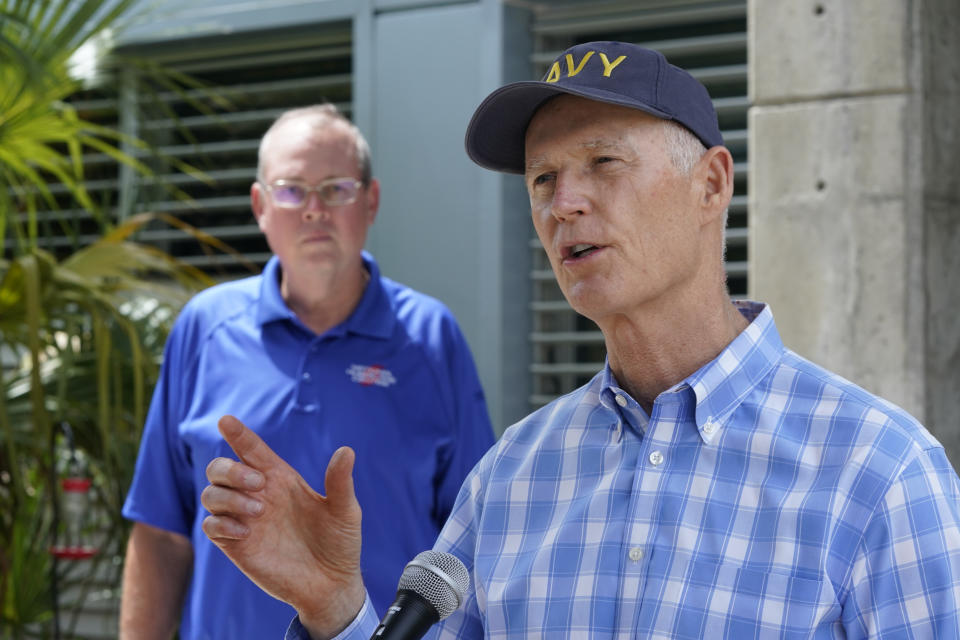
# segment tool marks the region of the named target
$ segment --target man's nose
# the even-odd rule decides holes
[[[564,221],[576,216],[586,213],[590,210],[590,200],[587,186],[582,178],[569,174],[562,174],[557,176],[551,207],[551,214],[559,221]]]
[[[304,221],[324,220],[330,214],[327,206],[316,191],[308,191],[301,214]]]

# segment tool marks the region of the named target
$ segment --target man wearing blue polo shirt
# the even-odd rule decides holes
[[[122,513],[135,522],[127,551],[121,610],[121,637],[130,640],[169,638],[178,624],[182,640],[281,637],[295,611],[288,605],[269,596],[237,570],[200,530],[206,513],[199,502],[208,462],[231,451],[217,430],[217,419],[228,413],[239,417],[288,462],[316,491],[324,491],[324,469],[335,449],[348,445],[361,461],[354,484],[363,514],[361,567],[375,606],[382,611],[392,602],[398,576],[407,560],[432,545],[453,504],[463,478],[492,443],[492,432],[471,354],[452,314],[439,302],[384,277],[363,245],[379,206],[379,182],[371,176],[369,148],[360,132],[330,104],[288,111],[275,122],[261,140],[257,180],[251,187],[252,210],[274,254],[260,276],[219,285],[199,294],[185,306],[170,335],[143,436],[135,476]]]

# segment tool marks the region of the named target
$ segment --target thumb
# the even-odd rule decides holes
[[[247,427],[239,420],[233,416],[225,415],[218,422],[218,427],[221,434],[243,463],[260,471],[264,471],[274,468],[283,463],[282,459],[254,432]]]
[[[325,481],[326,497],[332,507],[339,508],[347,507],[357,502],[354,489],[352,474],[355,458],[355,453],[350,447],[342,446],[335,451],[328,464],[325,475]]]

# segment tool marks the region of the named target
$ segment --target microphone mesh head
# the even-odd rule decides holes
[[[459,607],[467,590],[469,583],[468,571],[462,562],[450,553],[429,550],[420,553],[405,567],[399,582],[398,590],[409,590],[418,594],[434,606],[438,613],[440,619],[444,619]]]

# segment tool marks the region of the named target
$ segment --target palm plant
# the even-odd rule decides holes
[[[57,585],[78,587],[72,592],[82,594],[93,573],[104,572],[116,580],[120,566],[110,560],[121,552],[127,534],[119,510],[131,476],[143,420],[163,344],[174,316],[186,299],[211,281],[202,273],[153,248],[132,242],[133,234],[150,220],[161,219],[182,227],[176,219],[160,215],[138,215],[117,226],[89,193],[84,172],[83,153],[100,152],[146,175],[151,171],[128,150],[150,150],[145,143],[85,119],[68,101],[82,86],[70,73],[70,57],[99,34],[130,19],[137,0],[0,0],[0,237],[5,245],[0,261],[0,609],[0,637],[48,637],[59,632],[55,614]],[[101,549],[99,566],[58,565],[47,550],[56,529],[54,524],[57,426],[70,423],[78,448],[85,452],[94,481],[92,512]],[[93,244],[59,256],[40,248],[44,217],[54,221],[59,234],[74,233],[69,216],[58,213],[65,202],[98,220],[104,235]],[[204,242],[229,250],[210,237],[200,237]]]
[[[146,216],[132,220],[92,245],[58,262],[49,253],[38,249],[24,252],[5,264],[0,293],[0,332],[5,356],[12,359],[5,372],[0,400],[0,440],[5,444],[0,456],[1,563],[5,574],[0,589],[4,606],[0,626],[23,631],[51,617],[55,585],[88,584],[94,573],[117,569],[108,562],[120,552],[127,532],[118,513],[130,478],[149,391],[155,379],[158,356],[174,313],[190,294],[207,281],[154,249],[129,242],[125,237],[146,220]],[[72,425],[78,447],[87,454],[94,488],[92,511],[101,517],[86,524],[95,527],[102,553],[91,566],[62,564],[54,575],[54,560],[47,551],[55,532],[51,530],[56,484],[49,479],[56,473],[55,426],[63,422]]]

